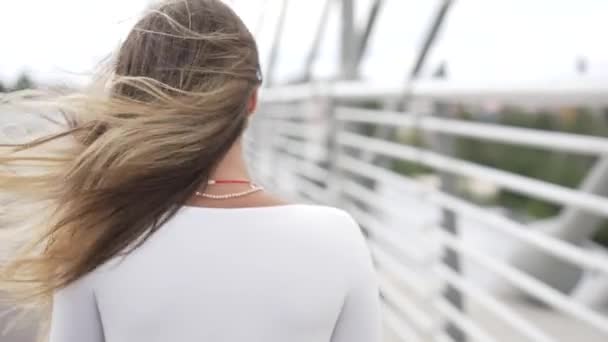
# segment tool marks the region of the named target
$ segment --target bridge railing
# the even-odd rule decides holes
[[[249,156],[262,183],[296,199],[339,206],[350,211],[365,231],[378,271],[386,323],[397,341],[575,341],[579,333],[602,340],[608,336],[608,316],[592,303],[578,300],[571,289],[588,273],[608,278],[608,256],[581,245],[595,229],[565,218],[565,212],[608,218],[608,198],[600,194],[608,183],[608,138],[512,127],[435,116],[434,110],[414,109],[407,111],[362,109],[359,105],[373,99],[391,106],[405,95],[410,102],[431,103],[441,102],[462,103],[505,102],[530,106],[574,104],[605,105],[607,90],[569,86],[486,89],[442,86],[421,86],[404,95],[397,89],[379,88],[353,82],[265,89],[262,98],[262,106],[249,132]],[[466,137],[481,142],[494,142],[596,157],[597,163],[579,190],[460,159],[444,148],[455,137]],[[490,183],[497,187],[563,206],[562,214],[547,222],[520,222],[503,213],[462,198],[451,190],[454,177]],[[513,294],[550,306],[556,317],[547,324],[522,310]],[[406,144],[390,138],[397,129],[408,129],[430,136],[436,143],[427,148]],[[390,166],[396,159],[432,168],[434,177],[413,177],[395,172]],[[489,235],[496,248],[474,244],[475,234]],[[559,334],[561,322],[570,322],[573,339],[565,339]],[[493,287],[476,274],[480,272],[494,280]]]

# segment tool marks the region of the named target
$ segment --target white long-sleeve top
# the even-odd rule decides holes
[[[285,206],[228,209],[184,207],[141,246],[125,257],[116,258],[58,292],[54,296],[50,342],[379,342],[381,336],[378,291],[373,265],[364,239],[355,221],[343,211],[329,207],[308,205],[283,205]]]

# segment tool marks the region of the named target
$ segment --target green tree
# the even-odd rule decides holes
[[[33,81],[30,76],[26,73],[22,73],[17,80],[14,87],[13,86],[13,90],[19,90],[30,89],[35,87],[35,85]]]
[[[608,220],[604,220],[596,232],[593,238],[594,241],[608,248]]]

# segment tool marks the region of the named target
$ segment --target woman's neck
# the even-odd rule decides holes
[[[233,145],[219,163],[211,174],[210,179],[216,179],[214,180],[222,179],[226,180],[227,179],[232,180],[239,179],[250,179],[250,177],[244,157],[241,139],[239,138]]]
[[[204,198],[195,195],[185,204],[193,206],[224,208],[249,207],[259,207],[281,205],[287,204],[287,202],[271,195],[265,191],[260,191],[247,196],[234,198],[223,200]],[[226,154],[211,174],[210,179],[221,180],[234,180],[251,179],[243,155],[243,148],[241,139],[238,139]],[[239,192],[244,190],[244,184],[226,184],[219,186],[212,186],[204,191],[216,194],[223,194],[235,192]]]

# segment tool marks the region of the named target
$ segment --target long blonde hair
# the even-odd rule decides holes
[[[27,307],[32,304],[48,311],[55,291],[77,280],[110,259],[137,246],[153,233],[183,205],[197,189],[204,187],[213,168],[242,133],[248,120],[247,101],[261,81],[257,48],[253,37],[236,14],[219,0],[182,0],[164,2],[144,15],[130,32],[111,65],[91,87],[77,92],[24,91],[0,96],[0,112],[44,112],[53,131],[41,136],[0,145],[0,194],[3,202],[0,214],[2,257],[0,268],[0,293],[8,294],[13,301]]]

